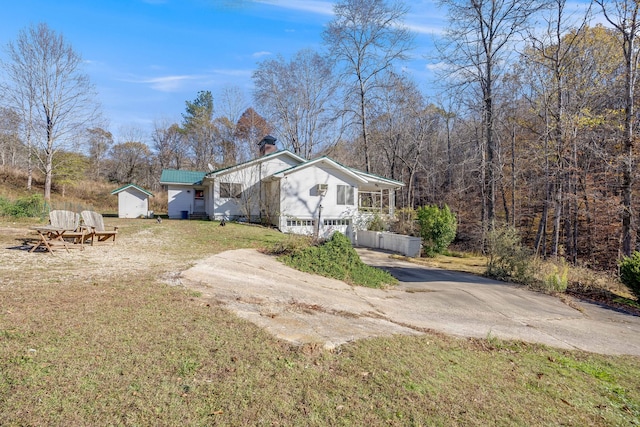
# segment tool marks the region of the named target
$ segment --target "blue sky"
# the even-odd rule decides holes
[[[167,119],[180,122],[186,101],[195,99],[199,90],[210,90],[215,96],[227,85],[239,86],[243,91],[250,106],[252,85],[251,75],[258,62],[278,54],[288,58],[301,49],[308,48],[322,50],[321,34],[324,26],[332,19],[332,2],[323,0],[13,0],[3,4],[3,21],[0,27],[0,46],[16,39],[19,30],[44,21],[56,32],[61,33],[86,62],[85,70],[97,88],[109,129],[116,137],[125,128],[136,126],[149,133],[154,120]],[[441,13],[431,0],[414,1],[406,24],[416,31],[419,44],[413,53],[415,59],[410,65],[417,79],[425,81],[428,60],[423,57],[432,41],[431,33],[442,25]]]
[[[325,25],[332,19],[332,1],[324,0],[9,0],[3,3],[0,30],[0,45],[4,46],[17,37],[19,30],[44,21],[56,32],[61,33],[86,62],[85,70],[95,85],[108,123],[105,127],[118,138],[125,128],[138,127],[149,136],[154,120],[168,120],[179,122],[185,109],[185,101],[195,99],[199,90],[211,90],[215,98],[225,86],[233,85],[242,89],[250,106],[252,86],[251,75],[259,62],[278,54],[288,58],[305,47],[322,51],[321,34]],[[433,41],[446,25],[445,14],[433,0],[409,0],[410,11],[405,23],[416,35],[416,47],[412,52],[413,58],[404,68],[427,93],[434,75],[430,71],[436,62],[428,57],[433,54]]]

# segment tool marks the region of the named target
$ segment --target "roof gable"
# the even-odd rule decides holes
[[[146,190],[140,187],[135,184],[128,184],[112,191],[111,194],[114,195],[119,193],[130,188],[134,188],[143,193],[149,196],[153,197],[153,194]]]
[[[363,183],[368,182],[366,178],[357,173],[353,170],[329,158],[330,157],[323,156],[292,167],[288,168],[273,175],[275,177],[280,178],[306,168],[311,167],[317,166],[319,164],[324,164],[329,166],[333,169],[338,170],[353,178],[357,181]]]
[[[201,184],[202,180],[206,175],[206,172],[199,171],[177,170],[170,169],[166,169],[162,171],[160,180],[160,184],[176,184],[193,185],[197,185]]]
[[[281,150],[276,152],[265,155],[248,161],[224,168],[213,171],[206,174],[206,178],[215,178],[216,176],[223,175],[235,171],[269,160],[279,157],[283,156],[287,156],[296,161],[302,163],[306,161],[306,160],[299,156],[293,153],[288,150]]]

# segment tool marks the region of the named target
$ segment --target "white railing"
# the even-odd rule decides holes
[[[409,257],[419,257],[421,246],[421,238],[410,236],[386,232],[380,232],[361,230],[356,231],[356,245],[359,246],[387,250],[400,253]]]

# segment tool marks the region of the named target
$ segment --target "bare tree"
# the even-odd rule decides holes
[[[639,15],[640,3],[636,0],[594,0],[602,9],[606,19],[614,28],[621,39],[624,58],[625,99],[624,140],[624,150],[622,164],[622,237],[622,254],[628,257],[635,245],[635,240],[632,210],[632,190],[634,179],[634,128],[636,119],[634,106],[635,98],[635,88],[638,72],[639,50],[636,42],[640,31],[640,19]]]
[[[525,27],[531,15],[540,9],[542,3],[537,0],[441,0],[441,4],[448,9],[449,25],[446,34],[447,43],[441,50],[442,59],[450,66],[450,76],[457,85],[473,85],[479,89],[477,93],[482,105],[482,140],[486,156],[485,186],[486,220],[490,228],[495,225],[496,214],[495,209],[497,181],[501,174],[499,167],[498,145],[494,133],[494,91],[502,71],[501,66],[507,63],[514,43],[519,34]]]
[[[154,123],[154,128],[152,132],[153,148],[155,149],[160,169],[170,168],[175,169],[181,169],[186,165],[188,157],[187,149],[185,143],[185,137],[184,133],[178,124],[165,120],[156,120]]]
[[[433,108],[428,107],[416,84],[405,76],[390,72],[385,76],[386,82],[386,90],[382,91],[376,104],[371,110],[370,121],[370,139],[374,153],[372,159],[375,169],[391,178],[404,181],[407,185],[402,191],[406,206],[413,207],[415,178],[420,162],[424,160],[422,155],[431,139],[435,134],[434,125],[439,119]],[[435,173],[434,163],[429,163],[429,167],[423,168]]]
[[[0,166],[9,166],[16,167],[22,159],[26,157],[22,143],[19,136],[19,131],[21,123],[19,115],[12,109],[0,107]]]
[[[400,1],[390,4],[384,0],[343,0],[334,5],[335,18],[329,23],[323,34],[324,41],[329,48],[330,56],[343,65],[342,76],[349,85],[346,94],[350,98],[351,112],[357,120],[362,145],[366,171],[371,173],[371,159],[368,124],[368,110],[374,92],[378,85],[377,78],[385,71],[391,69],[396,62],[407,59],[407,53],[413,46],[413,34],[401,23],[408,10]]]
[[[93,178],[101,178],[105,176],[104,163],[110,148],[113,144],[113,136],[110,132],[98,127],[87,130],[88,136],[89,160],[91,169],[91,174]]]
[[[152,172],[153,166],[151,150],[145,141],[146,134],[144,130],[137,125],[124,125],[119,130],[119,142],[111,147],[110,153],[110,166],[108,174],[108,180],[120,183],[135,183],[144,186],[152,187],[153,181]]]
[[[227,85],[219,92],[218,99],[218,106],[217,110],[219,114],[214,121],[222,153],[222,166],[230,166],[242,161],[247,160],[244,155],[242,146],[235,138],[237,131],[237,124],[247,107],[247,102],[241,89],[237,86],[233,86]]]
[[[50,201],[54,166],[53,157],[60,150],[71,150],[75,148],[83,132],[89,128],[98,115],[98,105],[95,99],[95,91],[87,76],[81,71],[82,58],[66,41],[62,35],[55,32],[42,22],[19,32],[17,40],[7,45],[8,60],[2,63],[7,78],[3,90],[8,104],[24,117],[26,140],[28,145],[34,144],[33,154],[37,159],[45,175],[44,199]]]
[[[255,86],[255,98],[257,104],[275,126],[275,133],[286,148],[308,159],[337,135],[339,131],[331,128],[337,121],[335,111],[331,104],[337,93],[337,84],[328,61],[312,50],[302,50],[288,63],[281,57],[261,62],[253,75]]]
[[[546,128],[544,132],[545,149],[544,154],[546,185],[544,205],[535,245],[538,250],[546,233],[548,207],[553,201],[554,211],[552,246],[552,254],[558,257],[563,217],[565,224],[565,253],[574,263],[577,259],[577,236],[571,225],[572,217],[577,215],[575,178],[577,169],[576,159],[573,155],[576,151],[572,120],[577,116],[582,105],[575,102],[578,98],[575,93],[577,88],[571,74],[577,72],[573,64],[577,62],[579,42],[583,35],[589,12],[576,23],[567,12],[566,0],[549,1],[549,14],[543,17],[547,28],[537,34],[530,33],[531,47],[525,51],[525,62],[539,67],[542,81],[541,91],[546,95],[540,97],[544,111],[539,112],[545,119]],[[553,169],[549,168],[552,163]]]

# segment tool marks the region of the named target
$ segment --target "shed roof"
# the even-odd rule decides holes
[[[162,171],[160,180],[160,184],[175,184],[196,185],[201,184],[202,180],[208,172],[181,170],[166,169]]]
[[[147,195],[153,197],[152,193],[140,187],[135,184],[128,184],[112,191],[111,194],[114,195],[119,193],[125,190],[130,188],[134,188]]]

